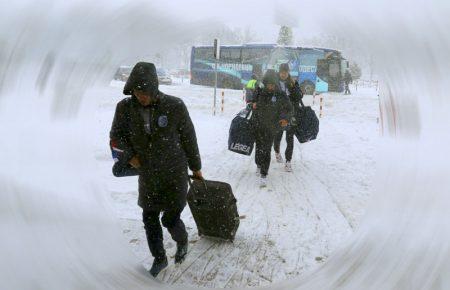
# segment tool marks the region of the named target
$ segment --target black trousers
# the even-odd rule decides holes
[[[286,131],[286,141],[287,145],[286,149],[285,154],[286,161],[291,161],[292,159],[293,152],[294,146],[294,133],[293,129],[289,128]],[[280,153],[280,146],[282,138],[284,132],[285,131],[281,130],[275,135],[274,142],[274,150],[276,153]]]
[[[173,240],[179,244],[183,244],[188,242],[188,234],[184,224],[180,217],[181,214],[184,208],[173,208],[175,209],[161,210],[152,209],[143,211],[143,220],[149,248],[153,257],[157,258],[165,256],[165,250],[163,244],[163,234],[160,219],[161,212],[163,213],[161,220],[163,226],[167,228]]]
[[[262,176],[267,176],[269,170],[271,159],[271,151],[273,143],[274,137],[274,133],[270,130],[256,130],[256,139],[255,162],[258,167],[262,170],[260,171]]]

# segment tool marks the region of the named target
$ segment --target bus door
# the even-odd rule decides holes
[[[318,59],[317,62],[317,66],[315,92],[320,93],[328,92],[329,88],[328,80],[329,74],[329,70],[330,68],[328,60],[324,59]]]
[[[341,64],[341,60],[336,58],[329,58],[328,61],[328,67],[329,65],[328,73],[328,77],[329,91],[336,92],[342,92],[343,88],[342,85]]]

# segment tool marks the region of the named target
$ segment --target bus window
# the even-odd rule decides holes
[[[222,61],[233,63],[241,63],[241,48],[237,47],[224,47],[226,48],[221,48],[220,59]]]
[[[251,64],[256,63],[261,64],[266,63],[269,57],[271,49],[269,48],[257,48],[243,47],[242,50],[242,62],[247,64]]]
[[[194,56],[196,60],[214,60],[213,48],[212,47],[209,47],[205,48],[195,48],[195,54]]]

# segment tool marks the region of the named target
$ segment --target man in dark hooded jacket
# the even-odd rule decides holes
[[[268,70],[263,77],[263,82],[264,88],[256,90],[255,99],[253,105],[254,113],[253,117],[255,129],[256,143],[255,161],[258,168],[258,172],[261,176],[260,183],[260,187],[266,187],[266,179],[269,170],[271,158],[271,150],[276,132],[282,127],[286,127],[292,111],[292,106],[286,94],[279,89],[278,82],[278,76],[274,70]]]
[[[292,78],[289,72],[290,71],[288,63],[282,63],[279,68],[279,81],[280,89],[287,94],[293,107],[293,116],[297,116],[300,109],[300,103],[303,97],[303,94],[297,81]],[[292,171],[291,162],[294,146],[294,131],[293,127],[289,126],[286,129],[286,141],[287,145],[285,153],[286,162],[285,165],[285,171],[290,172]],[[283,159],[280,152],[280,146],[283,134],[285,130],[281,128],[276,135],[274,141],[274,149],[276,157],[277,162],[283,163]],[[291,123],[296,120],[291,119]]]
[[[188,182],[188,167],[192,170],[195,177],[202,179],[200,158],[195,131],[186,106],[181,99],[164,94],[158,90],[158,80],[155,67],[152,63],[139,62],[135,65],[124,88],[123,93],[131,96],[120,101],[117,106],[110,134],[111,141],[123,151],[122,158],[138,170],[139,174],[139,206],[143,208],[143,220],[149,247],[154,259],[150,274],[156,277],[168,264],[167,258],[163,245],[163,234],[159,218],[161,211],[163,213],[161,221],[177,244],[177,251],[175,257],[175,263],[181,263],[187,254],[188,238],[184,223],[180,218],[181,213],[185,207]]]

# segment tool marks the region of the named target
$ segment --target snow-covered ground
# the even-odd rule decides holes
[[[230,122],[236,113],[244,107],[241,91],[227,90],[218,90],[219,101],[221,92],[225,91],[225,112],[212,116],[212,103],[213,89],[199,86],[190,86],[185,79],[184,83],[177,82],[171,86],[160,86],[161,91],[180,97],[186,102],[195,125],[202,159],[204,176],[208,179],[230,182],[237,198],[241,224],[234,243],[223,243],[198,237],[194,221],[187,206],[182,217],[188,229],[190,240],[189,256],[182,265],[175,266],[172,261],[167,269],[157,278],[167,283],[214,287],[258,286],[293,278],[324,262],[333,250],[354,231],[368,201],[372,180],[375,170],[375,156],[379,134],[378,114],[379,110],[377,92],[372,89],[361,89],[350,96],[335,94],[324,94],[324,108],[318,140],[300,145],[296,141],[293,162],[294,173],[284,173],[282,164],[277,164],[273,158],[269,174],[268,188],[262,190],[258,186],[253,156],[247,157],[227,151],[227,141]],[[122,99],[123,82],[112,82],[110,87],[96,92],[89,102],[95,106],[96,114],[92,123],[92,137],[96,143],[95,155],[104,184],[111,194],[111,204],[117,215],[130,246],[140,261],[148,268],[152,261],[147,245],[141,217],[141,210],[137,205],[137,177],[114,178],[111,173],[112,162],[108,145],[108,135],[116,103]],[[165,230],[165,245],[169,256],[173,256],[176,246]],[[312,96],[307,96],[304,103],[312,105]],[[319,110],[317,99],[313,106],[317,114]],[[286,147],[283,139],[282,150]]]

